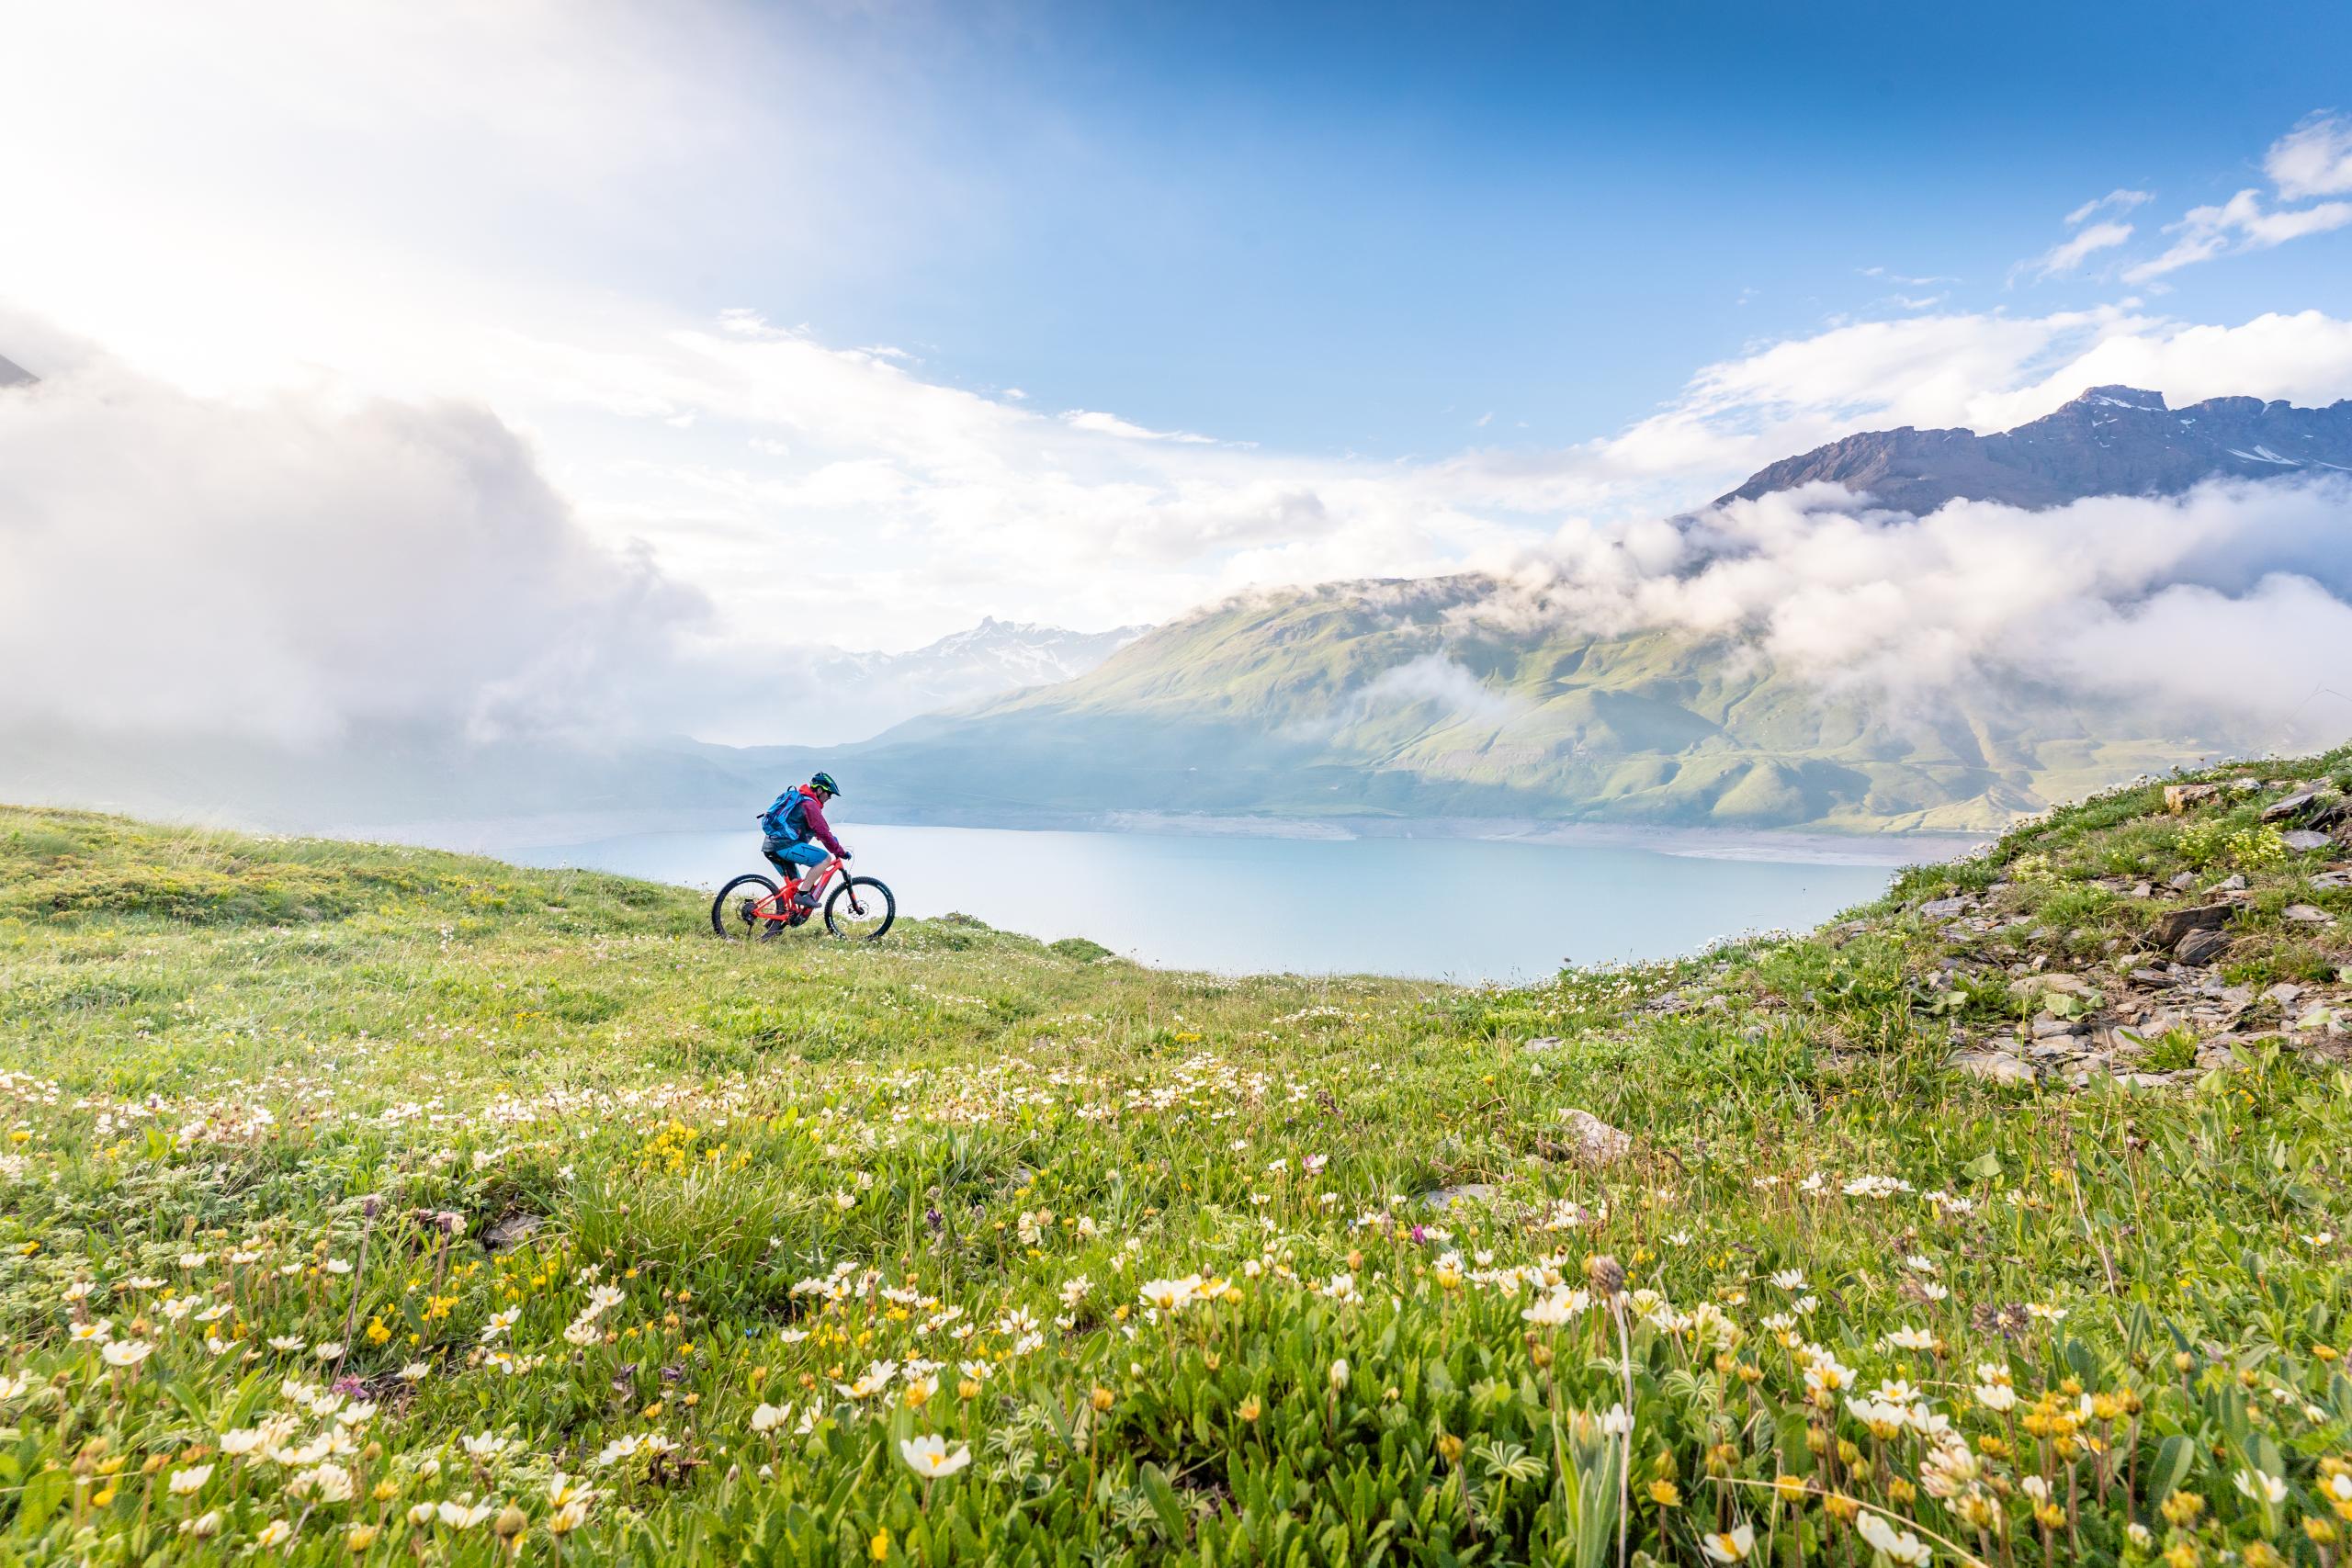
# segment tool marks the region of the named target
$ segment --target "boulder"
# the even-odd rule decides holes
[[[546,1224],[545,1215],[515,1212],[495,1222],[482,1233],[481,1241],[485,1250],[494,1253],[511,1248],[528,1239]]]
[[[2166,785],[2164,791],[2164,802],[2166,811],[2176,815],[2182,814],[2195,805],[2216,797],[2220,793],[2220,786],[2210,783]]]
[[[2030,1084],[2038,1080],[2037,1071],[2030,1064],[2015,1056],[1994,1051],[1972,1051],[1959,1054],[1951,1058],[1948,1065],[1953,1070],[1993,1082],[2006,1084]]]
[[[1573,1108],[1562,1112],[1575,1156],[1589,1164],[1607,1164],[1623,1158],[1633,1151],[1634,1140],[1631,1134],[1609,1124],[1589,1111]]]
[[[2216,929],[2199,929],[2190,931],[2183,938],[2175,951],[2179,963],[2193,966],[2206,965],[2222,955],[2230,945],[2230,939]]]
[[[2282,833],[2282,840],[2290,851],[2305,852],[2325,849],[2333,842],[2326,834],[2308,829],[2296,829]]]
[[[2307,904],[2293,904],[2286,907],[2282,912],[2283,918],[2290,922],[2314,925],[2329,925],[2335,923],[2335,917],[2317,908]]]
[[[2265,807],[2260,814],[2260,819],[2265,822],[2278,822],[2294,819],[2317,804],[2320,798],[2320,792],[2315,789],[2301,789]]]
[[[2159,948],[2175,949],[2191,932],[2216,931],[2233,916],[2233,906],[2224,903],[2168,910],[2158,916],[2150,928],[2150,941]]]
[[[1931,920],[1943,920],[1960,916],[1967,910],[1971,901],[1962,895],[1926,902],[1919,907],[1918,913],[1924,919]]]

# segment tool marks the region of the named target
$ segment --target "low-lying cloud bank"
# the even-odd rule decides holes
[[[207,731],[304,742],[369,724],[452,726],[479,736],[628,720],[660,705],[684,641],[707,612],[701,594],[665,577],[643,553],[608,548],[589,536],[513,430],[479,407],[338,400],[294,393],[246,403],[189,396],[92,355],[40,385],[0,394],[0,723],[63,725],[90,731]]]
[[[2306,724],[2324,732],[2352,728],[2352,479],[2330,476],[2293,481],[2212,481],[2179,498],[2098,497],[2038,513],[1989,502],[1954,502],[1924,517],[1873,510],[1865,499],[1827,485],[1743,501],[1689,518],[1611,528],[1575,524],[1493,592],[1451,613],[1458,630],[1515,633],[1544,629],[1604,637],[1665,627],[1726,639],[1831,691],[1876,693],[1914,707],[1964,686],[2052,691],[2179,727]]]

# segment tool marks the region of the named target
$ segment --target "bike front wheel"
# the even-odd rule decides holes
[[[895,900],[888,886],[872,877],[850,877],[834,889],[825,903],[825,918],[828,930],[837,938],[872,942],[879,940],[895,920]]]
[[[769,926],[781,926],[780,922],[756,918],[753,911],[764,900],[773,898],[778,891],[776,883],[754,873],[734,878],[720,890],[711,907],[711,922],[715,934],[723,940],[753,938],[762,935]]]

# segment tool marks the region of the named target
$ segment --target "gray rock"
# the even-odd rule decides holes
[[[2286,907],[2282,911],[2282,917],[2289,921],[2301,924],[2327,925],[2335,923],[2335,917],[2313,906],[2303,904],[2294,904]]]
[[[2196,874],[2192,871],[2184,871],[2177,874],[2168,881],[2168,886],[2177,891],[2184,891],[2194,886],[2197,880]]]
[[[1578,1158],[1589,1164],[1609,1164],[1624,1157],[1633,1151],[1634,1138],[1630,1134],[1611,1126],[1587,1111],[1572,1108],[1562,1114]]]
[[[2352,868],[2337,868],[2315,874],[2310,880],[2311,886],[2315,890],[2334,890],[2352,886]]]
[[[2282,833],[2282,840],[2291,852],[2307,852],[2328,848],[2333,841],[2326,834],[2308,829],[2296,829]]]
[[[2120,1075],[2117,1081],[2131,1088],[2142,1089],[2160,1089],[2169,1087],[2177,1075],[2142,1072]]]
[[[2211,891],[2214,893],[2230,893],[2245,891],[2248,886],[2247,878],[2242,874],[2234,874],[2215,885]]]
[[[544,1215],[519,1213],[505,1216],[492,1224],[482,1233],[481,1241],[486,1250],[493,1253],[508,1249],[526,1240],[544,1226],[546,1220]]]
[[[2265,998],[2277,1003],[2283,1009],[2290,1007],[2303,993],[2302,987],[2282,982],[2270,987],[2262,994]]]
[[[2178,947],[2191,932],[2216,931],[2233,917],[2235,908],[2229,904],[2213,904],[2205,906],[2168,910],[2159,916],[2150,928],[2150,940],[2158,947],[2170,949]]]
[[[1524,1043],[1523,1050],[1530,1052],[1544,1052],[1560,1048],[1565,1043],[1563,1037],[1545,1036],[1531,1037]]]
[[[2037,1081],[2038,1074],[2031,1065],[2015,1056],[1994,1051],[1973,1051],[1958,1054],[1949,1060],[1948,1066],[1953,1070],[1990,1081],[2006,1084],[2030,1084]]]
[[[2207,965],[2226,951],[2230,944],[2229,939],[2218,931],[2210,929],[2199,929],[2189,931],[2181,941],[2176,950],[2176,955],[2182,964],[2196,966]]]
[[[2046,1016],[2034,1019],[2031,1027],[2032,1037],[2038,1041],[2073,1035],[2077,1032],[2078,1025],[2069,1021]]]
[[[1919,907],[1918,912],[1922,918],[1933,920],[1948,919],[1963,914],[1969,907],[1971,901],[1962,895],[1926,902]]]
[[[2265,807],[2261,813],[2261,821],[2275,822],[2294,819],[2319,801],[2319,791],[2312,789],[2303,789],[2290,795]]]

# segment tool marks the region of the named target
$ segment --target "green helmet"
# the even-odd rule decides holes
[[[842,792],[829,773],[820,772],[815,773],[809,782],[810,787],[821,791],[827,795],[838,797]]]

